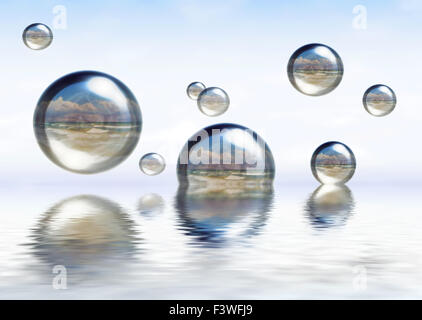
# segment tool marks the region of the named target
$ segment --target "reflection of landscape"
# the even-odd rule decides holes
[[[368,112],[376,116],[385,115],[391,112],[394,108],[396,104],[396,98],[394,93],[390,89],[385,86],[374,86],[368,89],[364,97],[364,104]]]
[[[80,195],[63,200],[46,211],[39,221],[33,233],[31,247],[34,255],[48,265],[65,265],[73,280],[77,280],[78,276],[83,276],[83,280],[94,272],[97,276],[110,268],[115,271],[115,265],[120,267],[135,255],[137,239],[133,223],[123,209],[117,204],[107,199],[90,195]]]
[[[39,145],[46,155],[55,163],[65,169],[80,173],[93,173],[100,172],[115,166],[126,159],[138,142],[141,126],[141,118],[139,108],[133,95],[125,88],[120,88],[106,75],[94,72],[80,72],[72,74],[60,79],[51,85],[45,92],[38,103],[34,118],[34,129]]]
[[[292,57],[288,67],[289,79],[298,90],[306,94],[313,95],[321,95],[331,91],[340,83],[343,73],[343,66],[339,56],[328,48],[321,45],[309,45],[299,49],[301,52],[296,52]]]
[[[272,186],[268,185],[260,188],[237,188],[215,189],[180,186],[177,193],[175,206],[176,210],[179,214],[180,224],[180,228],[188,235],[194,237],[194,244],[209,246],[220,246],[226,244],[229,239],[234,240],[241,240],[250,237],[259,233],[261,228],[265,225],[268,214],[272,207],[273,192]]]
[[[204,113],[210,116],[215,116],[219,115],[223,113],[228,109],[229,105],[229,99],[226,93],[222,89],[214,87],[210,87],[205,89],[199,94],[197,103],[200,110]]]
[[[352,176],[355,170],[356,166],[354,158],[348,149],[344,145],[337,143],[327,143],[318,148],[313,157],[312,164],[313,162],[312,170],[315,177],[322,183],[332,183],[347,182]]]
[[[305,207],[305,211],[312,225],[317,228],[324,228],[344,225],[349,217],[352,213],[355,206],[352,193],[348,187],[343,185],[322,185],[314,191],[306,203]]]
[[[180,183],[207,184],[216,185],[229,183],[234,185],[257,184],[265,184],[272,183],[275,171],[275,167],[272,154],[266,143],[256,134],[244,127],[232,124],[221,124],[208,127],[203,130],[207,133],[206,138],[198,138],[198,135],[194,135],[188,142],[183,149],[179,157],[178,168],[178,175]]]

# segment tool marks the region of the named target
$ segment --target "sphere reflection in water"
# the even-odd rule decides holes
[[[322,44],[308,44],[296,50],[290,58],[288,64],[287,70],[289,79],[292,85],[301,93],[312,96],[318,96],[326,94],[330,92],[336,88],[342,80],[343,72],[343,64],[339,55],[331,48]]]
[[[210,87],[203,90],[199,95],[197,100],[197,104],[200,111],[204,114],[208,116],[217,116],[222,114],[227,111],[230,103],[230,100],[227,93],[222,89],[215,87]]]
[[[195,244],[213,247],[227,244],[231,241],[239,241],[244,240],[259,233],[261,228],[265,225],[269,212],[272,208],[273,192],[271,185],[264,185],[246,188],[245,187],[239,188],[234,187],[226,188],[223,186],[211,188],[208,186],[204,187],[181,185],[178,190],[175,204],[176,210],[179,215],[180,227],[188,236],[192,236]]]
[[[191,137],[183,148],[179,156],[177,170],[179,182],[182,184],[214,184],[229,183],[238,185],[241,184],[271,184],[274,178],[275,170],[274,160],[271,152],[268,146],[262,138],[255,132],[245,127],[236,124],[225,123],[212,125],[201,130]]]
[[[364,94],[363,99],[363,103],[365,108],[367,112],[374,116],[383,116],[387,115],[393,111],[396,105],[397,100],[395,94],[391,88],[385,85],[378,84],[368,88]]]
[[[34,254],[47,263],[52,265],[61,264],[69,268],[76,268],[72,275],[83,271],[83,267],[96,266],[95,269],[89,269],[98,274],[109,266],[115,265],[122,266],[122,262],[126,261],[135,254],[137,237],[134,229],[134,225],[124,210],[117,204],[107,199],[91,195],[79,195],[64,200],[58,203],[45,212],[35,229],[33,237],[34,241],[33,246]]]
[[[160,195],[152,193],[153,194],[147,194],[143,196],[139,199],[137,208],[139,213],[145,216],[152,216],[163,212],[165,204],[164,200]]]
[[[206,88],[204,84],[200,82],[192,82],[187,88],[187,96],[193,100],[197,100],[200,93]]]
[[[323,144],[316,149],[312,156],[311,165],[312,172],[315,178],[322,184],[332,184],[345,183],[351,179],[355,171],[356,165],[355,157],[351,149],[344,144],[339,142],[332,141]]]
[[[142,124],[141,113],[135,97],[125,85],[117,79],[106,74],[94,71],[82,71],[67,75],[57,80],[47,88],[38,101],[34,116],[34,129],[37,140],[44,154],[57,165],[67,170],[77,173],[89,174],[104,171],[116,166],[126,159],[134,149],[138,142]]]
[[[53,35],[51,29],[47,25],[40,23],[34,23],[25,28],[22,35],[23,41],[26,46],[31,49],[35,50],[39,50],[47,48],[51,43],[53,39]]]
[[[160,155],[156,153],[147,153],[140,159],[139,166],[142,172],[146,174],[151,176],[160,174],[165,168],[165,162],[164,158]]]
[[[355,206],[352,193],[348,187],[344,185],[322,185],[315,190],[307,201],[305,210],[310,220],[311,224],[318,228],[323,228],[335,226],[340,226],[345,224],[348,218],[353,212],[354,206]]]

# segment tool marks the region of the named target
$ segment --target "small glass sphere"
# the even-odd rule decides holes
[[[164,159],[160,154],[154,153],[147,153],[140,159],[139,166],[142,172],[148,175],[152,176],[160,174],[165,168],[166,164]]]
[[[229,242],[240,241],[244,241],[249,238],[260,233],[261,228],[265,225],[273,205],[273,192],[272,185],[263,185],[253,188],[245,187],[238,188],[234,187],[209,190],[204,186],[193,186],[180,185],[176,196],[175,207],[178,217],[178,224],[181,231],[188,236],[192,237],[194,245],[216,247],[225,245]]]
[[[217,186],[221,184],[243,185],[248,184],[258,185],[261,184],[271,184],[274,178],[275,168],[273,156],[268,146],[265,142],[257,133],[252,130],[240,125],[227,123],[222,123],[209,126],[199,131],[188,140],[179,155],[177,170],[179,182],[182,184],[205,184]]]
[[[287,69],[288,77],[292,85],[300,92],[306,95],[315,96],[320,96],[328,93],[335,89],[338,86],[342,79],[344,69],[342,61],[339,55],[331,48],[322,44],[308,44],[296,50],[290,58],[288,64]]]
[[[385,85],[378,84],[373,86],[372,86],[365,91],[363,98],[363,103],[365,108],[367,112],[374,116],[378,116],[378,117],[387,115],[393,111],[396,105],[397,98],[395,94],[391,88]]]
[[[47,48],[51,43],[53,39],[53,35],[51,29],[47,25],[40,23],[34,23],[25,28],[22,35],[23,40],[25,45],[29,48],[35,50],[39,50]]]
[[[311,165],[312,172],[315,178],[322,184],[338,184],[345,183],[351,179],[355,171],[356,165],[355,157],[351,149],[344,144],[339,142],[332,141],[323,144],[316,149],[312,156]]]
[[[198,107],[200,111],[204,114],[208,116],[218,116],[226,112],[230,104],[230,100],[226,92],[222,89],[215,87],[210,87],[203,90],[199,95],[197,102]]]
[[[192,82],[187,88],[187,96],[193,100],[197,100],[201,92],[206,88],[204,84],[200,82]]]
[[[62,168],[76,173],[89,174],[101,172],[117,166],[129,156],[138,143],[142,125],[141,111],[135,97],[127,87],[117,79],[104,73],[93,71],[80,71],[65,76],[57,80],[48,87],[39,99],[34,115],[34,131],[39,145],[46,156],[54,163]]]

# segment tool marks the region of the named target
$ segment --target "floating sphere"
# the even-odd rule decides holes
[[[81,71],[64,76],[53,83],[45,90],[38,102],[34,115],[34,131],[39,145],[46,156],[57,165],[72,172],[84,174],[98,173],[115,167],[127,158],[137,145],[142,127],[142,121],[141,112],[135,97],[127,87],[119,80],[109,75],[94,71]]]
[[[384,116],[392,112],[395,108],[397,99],[395,94],[391,88],[385,85],[378,84],[373,86],[372,86],[365,91],[363,98],[363,103],[365,108],[367,112],[374,116]]]
[[[345,224],[352,213],[355,205],[351,191],[346,185],[321,185],[314,191],[308,200],[305,207],[305,211],[312,225],[317,228],[324,228],[340,226]]]
[[[196,184],[214,186],[230,183],[235,185],[250,184],[256,185],[263,184],[271,184],[273,180],[275,172],[275,168],[273,156],[268,146],[265,142],[257,133],[252,130],[240,125],[227,123],[222,123],[209,126],[199,131],[191,137],[185,145],[180,153],[177,167],[178,179],[181,184]]]
[[[193,100],[197,100],[201,92],[206,88],[204,84],[200,82],[192,82],[187,88],[187,96]]]
[[[296,50],[290,58],[288,64],[287,69],[288,77],[292,85],[300,92],[306,95],[315,96],[320,96],[329,93],[337,87],[342,79],[344,69],[342,61],[339,55],[331,48],[322,44],[308,44]]]
[[[204,114],[208,116],[218,116],[226,112],[229,106],[230,102],[229,98],[226,92],[222,89],[215,87],[210,87],[203,90],[199,95],[197,100],[197,104],[200,111]]]
[[[312,172],[315,178],[322,184],[334,184],[345,183],[351,179],[355,171],[356,165],[355,157],[351,149],[344,144],[339,142],[332,141],[323,144],[316,149],[312,156],[311,165]]]
[[[165,168],[166,164],[164,159],[160,154],[154,153],[146,153],[141,159],[139,163],[139,166],[142,172],[148,175],[152,176],[160,174]]]
[[[25,45],[29,48],[35,50],[39,50],[47,48],[51,43],[53,39],[53,35],[51,29],[47,25],[40,23],[34,23],[25,28],[22,35],[23,40]]]

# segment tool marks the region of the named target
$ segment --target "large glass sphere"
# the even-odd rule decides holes
[[[393,90],[390,87],[380,84],[369,87],[364,94],[363,99],[363,103],[365,108],[367,112],[374,116],[378,116],[378,117],[387,115],[393,111],[396,105],[396,96]]]
[[[160,174],[165,168],[165,161],[163,157],[159,154],[155,153],[147,153],[140,159],[139,166],[142,172],[148,175],[152,176]]]
[[[339,142],[332,141],[323,144],[316,149],[312,156],[311,165],[312,172],[315,178],[322,184],[334,184],[345,183],[351,179],[355,171],[356,165],[355,157],[351,149],[344,144]]]
[[[179,156],[177,170],[179,181],[181,183],[188,183],[216,185],[223,183],[240,184],[253,184],[272,183],[275,172],[274,160],[271,152],[268,146],[262,138],[252,130],[237,124],[223,123],[209,126],[199,131],[190,138],[183,148]]]
[[[204,84],[200,82],[191,82],[187,88],[187,96],[193,100],[197,100],[200,93],[206,88]]]
[[[47,25],[40,23],[34,23],[25,28],[22,35],[23,40],[25,45],[29,48],[35,50],[39,50],[47,48],[51,43],[53,39],[53,35],[51,29]]]
[[[218,116],[226,112],[230,104],[230,100],[227,93],[222,89],[215,87],[210,87],[203,90],[199,95],[197,100],[197,104],[200,111],[204,114],[208,116]]]
[[[142,124],[141,112],[135,97],[127,87],[119,80],[109,75],[94,71],[80,71],[65,76],[57,80],[48,87],[39,99],[34,115],[34,129],[37,140],[44,154],[57,165],[72,172],[86,174],[97,173],[115,167],[127,158],[136,146],[140,135]]]
[[[306,203],[305,210],[312,225],[317,228],[324,228],[344,225],[349,217],[353,212],[354,206],[355,206],[352,193],[348,187],[344,185],[321,185],[314,191]]]
[[[288,77],[292,85],[300,92],[306,95],[315,96],[325,95],[335,89],[339,84],[343,75],[343,63],[336,51],[326,45],[313,43],[306,45],[296,50],[290,58],[288,64],[287,69]]]

